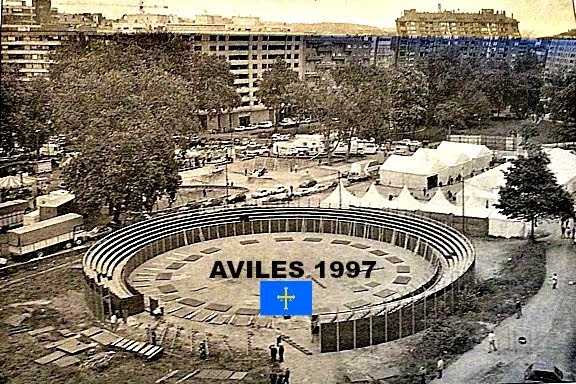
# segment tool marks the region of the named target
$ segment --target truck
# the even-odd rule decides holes
[[[22,225],[23,221],[23,215],[28,211],[29,207],[28,201],[24,200],[13,200],[1,203],[0,204],[0,231],[1,231]]]
[[[32,255],[37,257],[41,257],[50,252],[62,247],[70,248],[74,245],[81,245],[86,237],[86,232],[84,229],[84,220],[80,214],[70,213],[65,215],[59,216],[23,227],[8,231],[8,250],[13,259],[17,259],[26,258]]]

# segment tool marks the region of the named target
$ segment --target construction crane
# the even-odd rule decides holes
[[[148,6],[144,5],[144,0],[140,0],[139,5],[139,9],[141,14],[145,14],[145,8],[159,8],[168,9],[168,6],[152,5]]]

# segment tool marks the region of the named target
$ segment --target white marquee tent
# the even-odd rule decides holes
[[[360,200],[360,204],[362,207],[377,208],[389,208],[392,206],[390,201],[380,194],[377,189],[375,184],[372,184],[364,195]]]
[[[389,208],[391,209],[412,211],[421,210],[423,204],[413,197],[408,188],[404,186],[401,192],[396,198],[389,202]]]
[[[455,150],[443,151],[436,149],[424,148],[420,148],[413,154],[414,158],[423,161],[437,161],[441,163],[445,169],[439,175],[439,180],[443,185],[447,185],[450,177],[454,179],[460,174],[463,175],[467,175],[471,173],[474,168],[474,161],[464,153]]]
[[[323,207],[340,208],[349,208],[352,206],[361,206],[361,199],[352,194],[351,192],[346,189],[341,181],[339,186],[327,197],[323,200],[322,200],[321,204]]]
[[[470,172],[465,173],[466,175],[471,173],[472,170],[477,174],[483,169],[488,168],[493,156],[493,152],[484,145],[471,144],[467,143],[460,143],[447,141],[443,141],[437,148],[438,153],[440,153],[448,159],[458,159],[462,154],[471,160],[470,166],[472,169]]]
[[[423,161],[412,156],[391,155],[380,167],[379,173],[381,185],[396,187],[407,187],[411,189],[417,189],[428,188],[430,182],[444,174],[446,168],[437,160]]]
[[[449,202],[446,198],[441,190],[437,190],[433,197],[427,203],[422,205],[422,210],[426,212],[432,212],[446,214],[461,215],[462,211],[459,207]]]
[[[549,156],[550,160],[549,168],[553,171],[556,176],[558,183],[564,187],[569,192],[576,192],[576,154],[560,148],[550,148],[543,151]]]

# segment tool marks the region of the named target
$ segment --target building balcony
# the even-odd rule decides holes
[[[4,39],[1,43],[4,47],[4,45],[9,46],[60,46],[62,42],[58,41],[42,40],[20,41],[4,41]]]
[[[0,54],[5,55],[46,55],[52,52],[49,50],[1,50]]]

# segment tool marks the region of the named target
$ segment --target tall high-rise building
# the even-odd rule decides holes
[[[418,12],[414,9],[404,11],[401,17],[396,20],[397,32],[399,36],[404,37],[510,37],[508,38],[520,37],[520,33],[518,27],[519,22],[512,17],[506,16],[506,12],[495,11],[492,9],[484,9],[477,13],[464,13],[452,11],[426,12]]]

